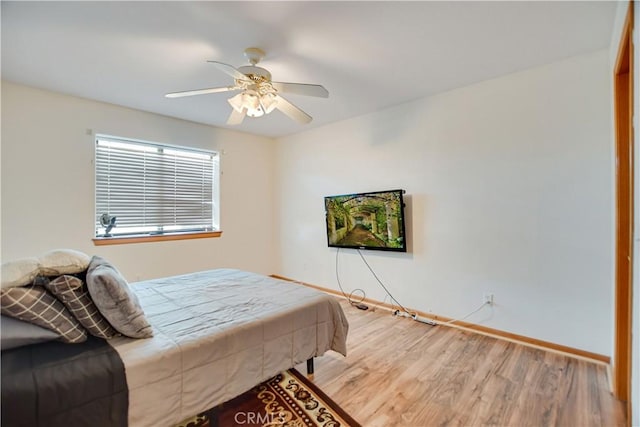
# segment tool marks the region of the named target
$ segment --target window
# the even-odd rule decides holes
[[[99,135],[96,139],[95,154],[96,188],[95,221],[95,238],[177,235],[182,234],[218,231],[218,175],[219,157],[216,152],[130,140]]]

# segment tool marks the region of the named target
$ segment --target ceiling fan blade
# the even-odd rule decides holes
[[[237,125],[241,124],[244,119],[246,115],[247,110],[243,108],[241,112],[239,112],[234,108],[232,108],[232,111],[227,121],[228,126],[229,125]]]
[[[231,91],[239,89],[233,85],[228,87],[223,87],[202,89],[185,91],[179,92],[167,93],[164,97],[170,98],[174,98],[190,96],[206,94],[224,92]]]
[[[319,97],[328,98],[329,94],[327,90],[323,86],[319,85],[311,84],[289,83],[281,82],[271,82],[272,86],[279,92]]]
[[[250,81],[249,77],[239,71],[234,67],[228,64],[223,63],[216,61],[208,60],[207,62],[211,63],[219,69],[232,77],[237,80]]]
[[[306,124],[312,122],[312,117],[279,95],[275,95],[277,102],[275,107],[292,119],[300,123]]]

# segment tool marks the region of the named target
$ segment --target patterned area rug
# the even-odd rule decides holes
[[[360,427],[360,425],[347,414],[334,402],[304,376],[295,370],[291,369],[257,386],[251,390],[224,404],[219,407],[180,423],[177,427],[223,427],[240,426],[255,427],[259,426],[268,427]]]

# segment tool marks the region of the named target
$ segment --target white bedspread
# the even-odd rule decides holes
[[[231,399],[276,374],[312,357],[321,355],[330,349],[346,355],[347,320],[338,302],[332,297],[313,289],[264,276],[236,270],[221,269],[135,283],[132,288],[138,296],[154,332],[154,338],[138,340],[120,337],[109,341],[123,359],[129,391],[129,426],[173,426],[184,419]]]

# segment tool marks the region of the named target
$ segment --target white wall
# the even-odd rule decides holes
[[[411,308],[451,317],[463,316],[481,304],[483,292],[495,293],[495,306],[468,319],[486,326],[610,356],[613,257],[612,216],[611,98],[608,51],[600,51],[481,83],[281,139],[277,144],[277,173],[281,254],[279,274],[336,290],[335,251],[326,245],[323,195],[402,188],[407,191],[409,254],[365,252],[370,264],[398,300]],[[347,290],[363,288],[369,297],[380,300],[386,296],[354,251],[340,252],[341,278]]]
[[[240,268],[267,274],[274,271],[273,231],[274,145],[273,140],[111,105],[3,82],[2,87],[2,165],[1,174],[2,196],[2,262],[26,256],[33,256],[54,248],[65,247],[103,256],[110,260],[132,281],[220,267]],[[94,138],[87,130],[92,132],[221,151],[221,221],[222,237],[218,238],[95,247],[91,240],[94,233]]]

